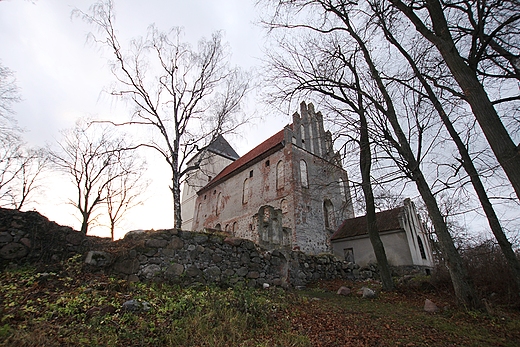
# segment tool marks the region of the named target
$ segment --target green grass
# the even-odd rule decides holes
[[[520,315],[513,311],[502,311],[492,316],[479,312],[468,312],[453,307],[436,314],[428,314],[422,311],[423,294],[382,293],[374,300],[365,300],[354,294],[345,298],[325,289],[312,289],[305,291],[284,291],[280,289],[260,290],[245,287],[230,289],[212,287],[182,288],[165,284],[133,284],[106,276],[81,273],[79,259],[72,259],[56,272],[43,275],[30,268],[0,273],[0,346],[272,346],[474,346],[520,346]],[[151,309],[146,312],[131,313],[123,311],[122,304],[129,299],[149,302]]]

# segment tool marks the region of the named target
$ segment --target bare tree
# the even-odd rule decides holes
[[[20,101],[20,97],[14,74],[11,70],[5,67],[0,62],[0,204],[18,209],[22,209],[23,206],[30,201],[32,195],[39,187],[38,181],[48,162],[45,152],[41,149],[30,149],[22,139],[23,131],[18,126],[14,117],[13,104]]]
[[[154,25],[150,26],[147,37],[132,40],[130,50],[123,49],[116,34],[112,0],[93,4],[88,13],[76,11],[82,18],[96,27],[101,35],[94,40],[109,49],[113,55],[112,72],[119,83],[113,90],[111,94],[126,97],[135,107],[135,111],[129,121],[120,123],[112,122],[118,125],[132,125],[153,131],[150,139],[143,142],[142,145],[156,150],[166,161],[171,171],[171,189],[174,205],[174,227],[181,228],[180,184],[187,173],[198,168],[199,164],[196,160],[187,165],[191,158],[202,151],[220,134],[233,131],[244,121],[237,119],[242,99],[250,87],[250,82],[240,70],[229,66],[229,50],[222,42],[221,33],[216,33],[208,40],[201,39],[196,50],[182,40],[182,31],[177,27],[165,33],[158,30]]]
[[[107,202],[108,194],[116,192],[107,188],[114,186],[118,180],[124,180],[129,171],[118,167],[127,162],[122,159],[125,153],[132,154],[124,150],[129,147],[122,137],[118,137],[113,131],[104,126],[89,125],[85,122],[80,120],[73,129],[63,131],[63,139],[59,143],[60,151],[51,151],[51,159],[55,166],[70,177],[76,189],[76,198],[68,201],[80,211],[81,226],[80,231],[86,235],[90,226],[99,216],[99,207]]]
[[[481,204],[483,210],[487,218],[490,228],[498,242],[511,270],[511,272],[518,288],[520,289],[520,262],[516,256],[511,244],[502,228],[500,221],[494,209],[480,176],[467,147],[454,126],[441,102],[437,96],[433,88],[421,72],[418,65],[406,49],[400,43],[391,31],[387,22],[390,16],[386,16],[382,9],[376,6],[373,6],[374,11],[378,18],[380,27],[383,29],[386,39],[396,47],[409,64],[424,90],[425,96],[430,100],[449,134],[458,149],[460,156],[460,163],[464,168],[468,175]],[[420,92],[416,88],[415,92]]]
[[[13,104],[20,101],[19,89],[16,83],[13,71],[6,67],[0,62],[0,131],[3,133],[10,132],[18,128],[12,117],[13,113],[13,109],[12,108]]]
[[[421,170],[421,163],[427,153],[423,147],[424,135],[428,127],[422,123],[415,107],[399,106],[397,101],[400,97],[392,82],[387,80],[380,70],[377,64],[384,65],[383,61],[373,56],[378,50],[371,40],[377,35],[365,7],[344,1],[315,0],[311,1],[277,1],[276,16],[270,23],[271,28],[298,28],[302,30],[309,30],[318,35],[300,46],[301,51],[293,49],[283,52],[293,60],[293,64],[279,63],[285,59],[275,61],[277,77],[291,79],[296,89],[317,92],[329,98],[348,103],[352,89],[361,95],[367,100],[365,108],[372,111],[372,127],[379,135],[381,144],[390,145],[383,148],[401,172],[414,182],[426,205],[449,268],[456,295],[460,302],[469,307],[479,307],[480,304],[471,280],[456,249],[434,195],[426,178]],[[348,76],[352,75],[352,69],[347,64],[351,58],[353,50],[358,50],[360,54],[356,61],[365,65],[356,67],[357,72],[365,71],[362,85],[349,83]],[[295,12],[308,14],[307,18],[314,18],[303,23],[286,22],[285,18],[295,18],[291,16],[285,17],[284,7],[295,8]],[[412,148],[411,143],[412,135],[416,144],[416,153]],[[306,56],[310,51],[316,51],[317,55]],[[401,121],[408,126],[408,131],[404,131]],[[286,49],[289,45],[284,41],[281,46]],[[303,46],[312,48],[306,50]],[[430,145],[425,149],[434,147]]]
[[[132,152],[126,151],[115,151],[117,165],[110,166],[107,177],[118,177],[114,180],[110,180],[107,185],[106,199],[107,213],[110,224],[110,230],[112,241],[114,238],[115,228],[129,210],[136,206],[140,205],[143,201],[143,195],[150,182],[144,180],[143,176],[145,172],[145,162],[143,161]]]
[[[435,46],[459,87],[465,100],[470,106],[490,146],[512,185],[518,198],[520,198],[520,152],[503,123],[495,105],[505,102],[518,102],[520,95],[517,93],[492,101],[487,89],[489,78],[518,81],[520,77],[518,50],[520,46],[518,27],[520,20],[518,9],[520,4],[517,0],[480,2],[479,1],[443,2],[436,0],[412,1],[388,0],[394,7],[407,17],[421,35]]]

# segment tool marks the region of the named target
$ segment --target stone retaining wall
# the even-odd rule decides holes
[[[353,278],[354,266],[338,260],[332,255],[309,256],[299,251],[268,251],[248,240],[228,237],[217,233],[200,233],[175,230],[168,230],[128,233],[124,239],[113,242],[106,239],[86,236],[67,227],[62,227],[35,212],[22,212],[0,208],[0,264],[2,268],[10,264],[37,263],[49,263],[64,260],[76,254],[84,255],[87,270],[115,275],[133,281],[164,281],[186,285],[202,284],[263,286],[265,284],[277,286],[303,286],[312,281],[320,279]]]

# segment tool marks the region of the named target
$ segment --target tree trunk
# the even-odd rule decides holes
[[[451,279],[455,290],[455,294],[458,300],[464,305],[469,308],[480,308],[481,304],[476,294],[473,283],[464,266],[461,258],[454,245],[443,217],[438,207],[437,203],[414,155],[407,138],[402,129],[399,123],[392,98],[388,92],[384,83],[371,57],[371,55],[363,40],[355,31],[352,27],[346,13],[345,14],[345,23],[348,31],[358,44],[363,53],[366,62],[370,70],[372,77],[377,84],[378,88],[381,93],[386,104],[386,109],[381,105],[378,107],[384,114],[391,125],[398,139],[398,143],[388,134],[388,139],[397,150],[406,163],[406,167],[415,182],[420,193],[426,205],[431,218],[443,252],[446,257]]]
[[[507,261],[518,289],[520,290],[520,262],[513,251],[512,247],[503,230],[493,207],[490,201],[485,188],[475,167],[467,148],[457,132],[439,100],[431,87],[419,70],[414,60],[393,36],[387,28],[383,18],[380,17],[383,29],[387,38],[401,53],[406,58],[418,79],[422,84],[448,132],[455,143],[460,154],[462,164],[466,172],[469,176],[475,191],[488,220],[489,225]]]
[[[88,223],[89,215],[84,213],[83,214],[82,223],[81,225],[80,232],[86,235],[88,231]]]
[[[173,197],[174,211],[174,228],[177,229],[181,229],[182,224],[181,209],[181,201],[180,182],[179,178],[176,176],[179,175],[175,172],[172,179],[172,185],[171,189]]]
[[[382,289],[385,291],[390,291],[394,289],[394,285],[391,274],[384,246],[378,231],[373,192],[371,182],[371,152],[367,124],[365,116],[362,110],[359,112],[360,120],[360,169],[362,177],[362,187],[364,195],[366,210],[367,230],[376,258],[382,283]]]

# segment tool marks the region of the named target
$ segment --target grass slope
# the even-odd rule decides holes
[[[224,289],[207,287],[181,288],[164,284],[134,284],[112,278],[82,272],[80,258],[73,258],[52,272],[40,272],[31,268],[6,271],[0,274],[0,346],[278,346],[520,346],[520,313],[511,309],[496,307],[493,315],[462,310],[449,303],[449,296],[405,288],[398,292],[382,293],[374,300],[361,299],[355,292],[349,296],[339,296],[334,293],[336,288],[347,283],[322,283],[304,291],[262,290],[246,288]],[[121,304],[130,299],[149,302],[151,310],[138,312],[125,312]],[[430,314],[423,312],[422,305],[427,296],[442,307],[440,313]],[[370,285],[378,289],[375,283],[351,284],[357,289],[362,285]]]

